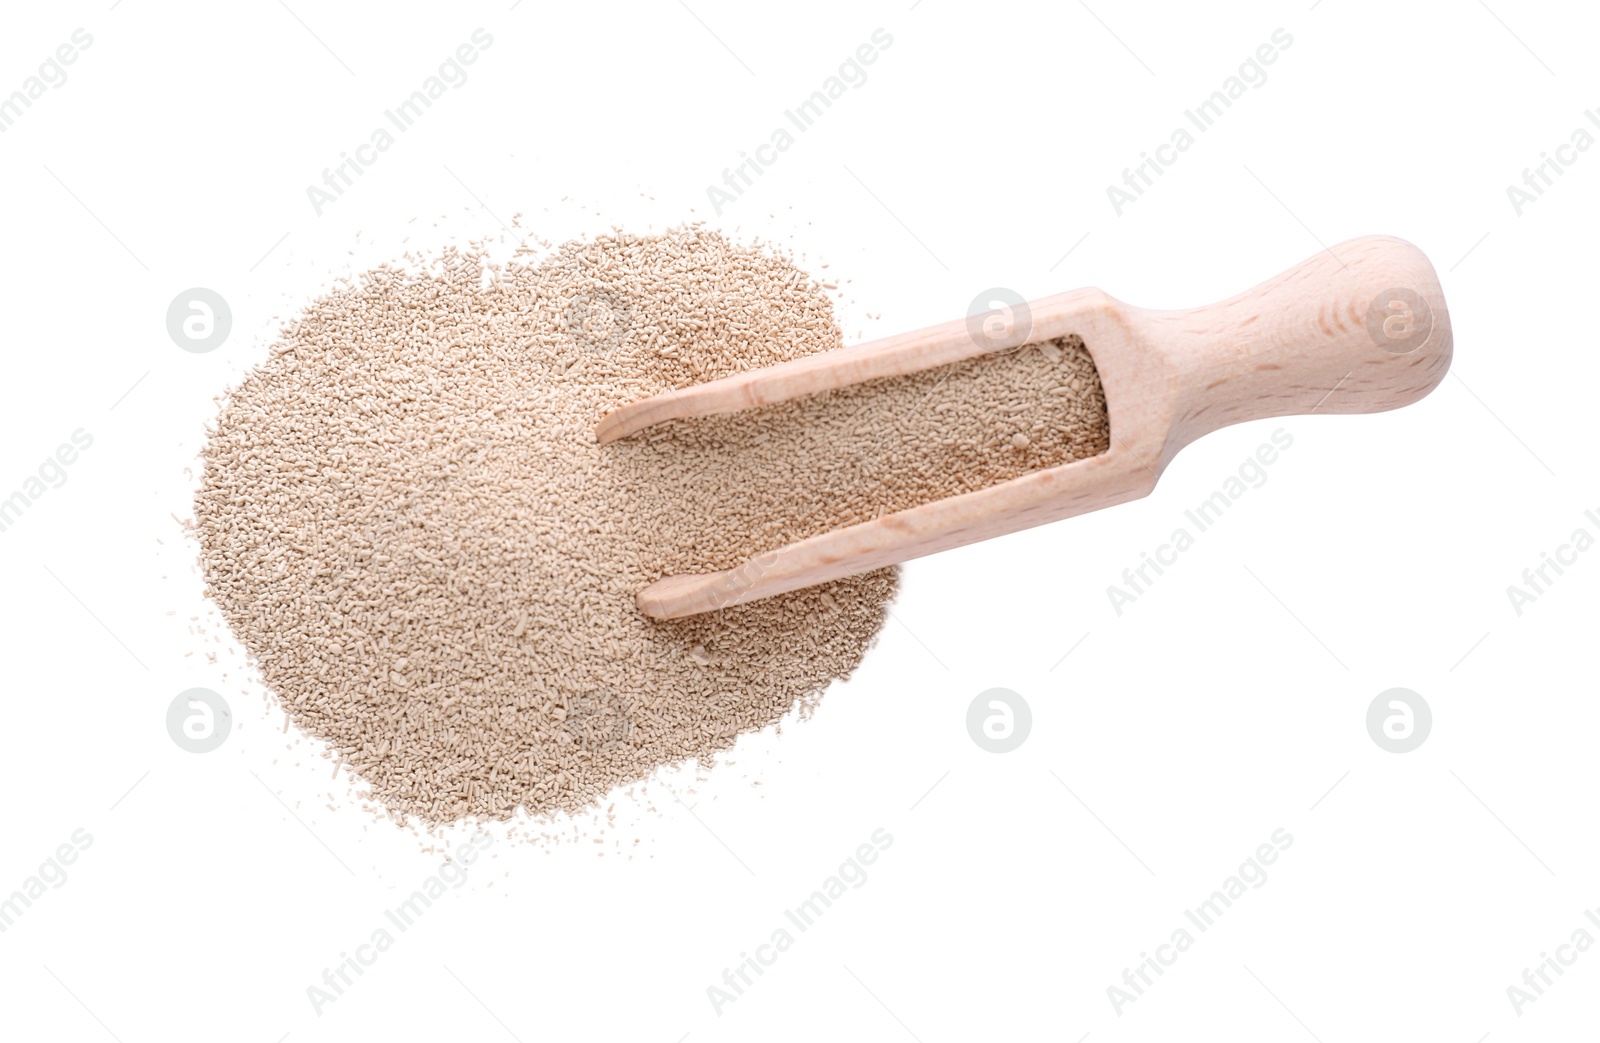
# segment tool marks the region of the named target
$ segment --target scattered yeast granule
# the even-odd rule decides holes
[[[879,630],[898,578],[892,568],[686,620],[651,621],[633,608],[634,593],[662,575],[729,568],[786,542],[1105,451],[1109,435],[1097,373],[1076,337],[728,417],[677,423],[602,449],[592,438],[595,420],[625,401],[840,346],[831,304],[817,283],[788,260],[691,226],[652,236],[612,235],[565,245],[539,264],[492,265],[482,254],[450,250],[422,273],[383,267],[311,304],[225,402],[204,452],[195,524],[208,591],[297,727],[327,742],[391,813],[433,823],[579,809],[667,764],[711,757],[745,732],[768,727],[854,670]]]

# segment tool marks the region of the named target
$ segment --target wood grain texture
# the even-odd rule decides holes
[[[662,578],[638,594],[638,608],[654,618],[678,618],[814,585],[1143,497],[1183,445],[1221,427],[1250,420],[1296,414],[1379,412],[1415,402],[1439,384],[1451,363],[1452,335],[1445,300],[1433,267],[1419,249],[1397,238],[1367,237],[1340,244],[1232,299],[1187,311],[1156,311],[1130,307],[1095,289],[1078,290],[1031,303],[1032,322],[997,341],[974,338],[963,319],[633,402],[602,419],[595,433],[604,443],[666,420],[739,411],[862,381],[914,372],[997,350],[1074,334],[1082,336],[1099,372],[1109,414],[1111,445],[1106,453],[820,535],[758,555],[736,569]]]

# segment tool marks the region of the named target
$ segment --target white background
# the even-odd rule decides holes
[[[94,43],[0,138],[8,332],[0,397],[0,495],[12,493],[78,427],[95,444],[0,540],[0,632],[6,635],[1,894],[20,886],[78,828],[94,843],[0,938],[0,1013],[8,1037],[74,1040],[679,1039],[963,1039],[1569,1040],[1595,1021],[1600,951],[1587,952],[1519,1015],[1506,992],[1597,908],[1595,642],[1600,553],[1586,554],[1519,617],[1505,591],[1600,506],[1590,449],[1597,368],[1591,322],[1600,155],[1588,152],[1519,217],[1505,192],[1600,105],[1593,13],[1572,4],[1327,0],[1286,4],[875,3],[377,4],[119,2],[19,6],[0,38],[0,94],[15,89],[80,26]],[[849,341],[960,316],[978,291],[998,284],[1034,297],[1091,284],[1141,306],[1186,307],[1227,296],[1348,237],[1381,231],[1417,242],[1440,269],[1457,334],[1454,372],[1428,400],[1392,414],[1289,419],[1227,429],[1182,452],[1148,500],[911,564],[882,641],[809,721],[743,740],[728,764],[616,796],[613,822],[557,822],[539,844],[507,836],[338,1000],[316,1014],[306,992],[443,860],[348,797],[351,783],[282,726],[207,605],[182,530],[212,399],[264,355],[277,324],[342,274],[456,237],[499,236],[517,212],[532,241],[697,219],[782,243],[847,280],[839,308]],[[454,89],[320,217],[304,192],[480,26],[494,42]],[[1268,475],[1120,617],[1105,592],[1282,425],[1295,439]],[[895,838],[868,876],[720,1015],[705,992],[880,826]],[[1252,90],[1120,218],[1105,191],[1281,27],[1294,41]],[[881,26],[894,41],[853,89],[719,217],[704,193]],[[1106,991],[1280,827],[1293,847],[1141,998],[1117,1012]],[[211,355],[179,351],[164,329],[168,302],[192,285],[217,289],[234,308],[233,336]],[[163,726],[174,694],[200,684],[230,699],[237,726],[218,752],[184,753]],[[1034,732],[1014,754],[983,753],[964,730],[968,703],[998,685],[1032,704]],[[1397,685],[1423,694],[1436,723],[1415,753],[1380,751],[1363,724],[1374,695]]]

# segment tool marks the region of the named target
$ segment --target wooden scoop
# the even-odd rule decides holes
[[[665,619],[693,615],[845,577],[1146,496],[1181,447],[1231,423],[1295,414],[1379,412],[1411,404],[1440,384],[1453,355],[1451,326],[1437,275],[1424,254],[1404,240],[1373,236],[1345,242],[1230,300],[1187,311],[1150,311],[1126,305],[1095,289],[1077,290],[1008,309],[823,353],[636,401],[605,415],[595,430],[602,445],[668,420],[735,412],[865,381],[906,374],[1072,334],[1081,336],[1098,370],[1110,416],[1109,451],[776,548],[728,571],[664,577],[638,593],[636,604],[645,615]]]

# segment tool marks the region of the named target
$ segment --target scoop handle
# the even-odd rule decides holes
[[[1442,381],[1451,361],[1453,338],[1445,299],[1434,267],[1417,247],[1396,237],[1370,236],[1342,243],[1239,295],[1216,304],[1185,311],[1134,311],[1130,318],[1153,350],[1165,356],[1178,382],[1177,406],[1168,445],[1168,455],[1204,434],[1235,423],[1286,415],[1377,412],[1398,408],[1422,398]]]

